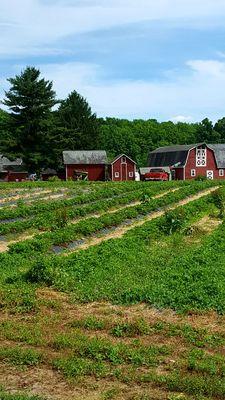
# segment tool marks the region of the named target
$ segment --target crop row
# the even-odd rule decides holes
[[[225,224],[220,225],[214,232],[207,236],[203,233],[198,235],[198,241],[188,241],[184,228],[180,234],[179,230],[171,235],[162,229],[168,221],[166,215],[129,231],[122,239],[114,239],[80,252],[73,253],[67,257],[41,257],[31,267],[27,277],[33,282],[43,282],[74,293],[75,298],[83,301],[106,300],[123,303],[147,302],[158,307],[169,307],[177,310],[194,309],[215,309],[221,312],[225,312],[225,244],[224,240],[225,230]],[[211,195],[209,197],[196,200],[182,207],[178,207],[177,212],[181,211],[185,214],[186,224],[194,219],[198,218],[204,210],[209,212],[213,204],[210,207]]]
[[[73,225],[69,225],[63,228],[55,230],[54,232],[47,232],[43,234],[35,236],[34,238],[13,244],[10,247],[10,252],[22,252],[29,253],[33,251],[46,252],[50,250],[53,245],[63,245],[70,242],[75,241],[82,237],[87,237],[106,228],[114,227],[118,226],[128,220],[134,219],[140,216],[144,216],[164,207],[168,206],[200,191],[199,184],[195,184],[190,187],[185,187],[175,192],[171,192],[160,198],[151,199],[150,201],[136,206],[126,208],[115,212],[111,214],[105,214],[97,218],[93,217],[88,218]],[[201,189],[203,186],[201,183]]]
[[[78,217],[84,217],[89,214],[103,212],[115,207],[129,204],[145,197],[149,198],[166,190],[163,187],[153,186],[147,186],[143,189],[140,189],[120,195],[118,195],[108,199],[101,199],[77,206],[76,205],[65,207],[61,207],[53,212],[47,212],[39,213],[33,218],[16,217],[14,222],[11,218],[0,225],[0,234],[6,234],[14,232],[21,232],[32,227],[41,230],[52,230],[58,228],[62,224]]]
[[[135,185],[131,184],[130,186],[125,185],[121,185],[97,186],[91,193],[88,189],[88,193],[80,193],[71,199],[57,200],[51,200],[51,202],[45,203],[41,201],[36,202],[31,205],[20,205],[14,209],[6,209],[0,210],[0,221],[3,220],[21,217],[26,217],[49,211],[53,211],[65,207],[71,207],[76,205],[80,205],[88,203],[101,199],[106,199],[115,196],[122,195],[125,193],[136,191],[138,189],[143,189],[151,187],[154,193],[158,190],[158,191],[163,190],[166,188],[176,187],[182,184],[175,182],[170,182],[166,185],[162,185],[162,183],[156,183],[152,185],[144,184],[141,182],[139,183],[135,182]]]

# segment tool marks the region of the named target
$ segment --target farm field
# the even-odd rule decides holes
[[[224,357],[225,333],[225,228],[224,220],[225,202],[225,184],[221,181],[128,182],[110,183],[66,182],[42,182],[0,185],[0,399],[5,400],[105,400],[109,399],[128,400],[188,400],[225,399],[225,361]]]

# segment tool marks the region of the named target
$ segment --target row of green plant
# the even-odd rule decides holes
[[[177,324],[167,323],[163,321],[160,321],[153,324],[149,323],[143,318],[138,318],[132,321],[120,322],[114,322],[110,319],[100,319],[94,316],[89,316],[85,318],[73,321],[70,325],[73,328],[81,328],[89,331],[100,331],[104,330],[114,337],[121,338],[146,336],[158,334],[163,335],[163,337],[178,337],[184,339],[185,342],[199,348],[206,347],[212,348],[221,347],[225,342],[225,335],[221,333],[210,333],[206,328],[195,328],[188,324]]]
[[[27,274],[27,278],[33,282],[42,282],[73,293],[74,299],[83,301],[106,300],[127,304],[142,302],[146,302],[160,308],[169,307],[176,310],[213,309],[223,313],[225,309],[225,277],[223,265],[225,265],[225,244],[224,239],[225,227],[223,223],[209,235],[202,234],[201,240],[193,243],[187,241],[185,226],[201,214],[206,198],[197,200],[183,207],[179,207],[177,211],[183,210],[184,216],[183,223],[170,236],[170,227],[165,230],[161,229],[168,221],[166,215],[154,221],[147,222],[143,226],[132,229],[122,239],[114,239],[89,248],[72,254],[67,257],[43,257],[34,262]]]
[[[110,214],[105,214],[97,218],[91,217],[73,224],[58,229],[53,232],[47,232],[41,235],[37,235],[32,239],[25,240],[11,245],[8,247],[10,252],[18,253],[24,252],[29,254],[33,251],[40,252],[46,252],[50,250],[52,245],[62,245],[80,239],[80,238],[89,236],[106,228],[115,227],[121,224],[128,219],[131,220],[137,217],[147,215],[154,211],[177,202],[185,198],[189,195],[197,194],[204,186],[204,185],[195,184],[190,187],[185,187],[177,191],[168,193],[164,196],[159,198],[151,199],[147,202],[132,207],[128,207]]]
[[[33,217],[27,218],[20,220],[3,224],[0,224],[0,234],[5,235],[11,233],[18,233],[31,228],[42,230],[53,230],[65,226],[69,221],[78,217],[84,217],[89,214],[106,211],[111,208],[129,204],[138,200],[147,199],[158,193],[162,193],[164,190],[163,185],[159,188],[154,186],[152,187],[146,187],[145,189],[137,190],[109,198],[97,200],[83,205],[62,206],[58,209],[50,212],[49,211],[40,213]],[[44,203],[42,203],[41,208]]]
[[[107,185],[94,186],[90,187],[95,190],[89,191],[88,189],[88,193],[75,192],[76,196],[70,199],[65,199],[51,200],[51,202],[45,203],[41,201],[37,201],[30,205],[21,204],[16,208],[9,209],[5,208],[0,210],[0,220],[21,217],[27,217],[31,216],[48,211],[52,211],[66,207],[69,207],[81,205],[93,202],[100,199],[104,199],[129,193],[135,191],[148,188],[154,193],[159,192],[166,189],[166,188],[171,189],[169,188],[177,187],[181,185],[179,182],[169,182],[165,184],[161,183],[155,183],[151,184],[140,182],[136,182],[129,185],[118,184],[106,186]]]

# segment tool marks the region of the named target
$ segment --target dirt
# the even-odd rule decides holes
[[[106,212],[95,214],[88,215],[83,218],[81,218],[70,221],[71,224],[75,224],[82,220],[84,220],[93,217],[97,218],[102,215],[107,214],[115,213],[116,212],[129,207],[133,207],[137,205],[140,205],[141,203],[139,200],[138,202],[134,202],[130,204],[120,207],[114,208]],[[15,240],[12,240],[0,241],[0,253],[7,251],[8,251],[10,245],[16,243],[18,243],[22,241],[27,239],[31,239],[38,234],[39,235],[43,234],[41,232],[30,235],[28,235],[24,232],[25,233]],[[166,195],[171,192],[173,192],[180,189],[181,188],[177,188],[172,190],[166,191],[157,195],[153,197],[153,199],[160,198]],[[54,194],[45,198],[42,198],[42,200],[46,200],[55,199],[64,196],[64,194]]]
[[[16,243],[17,243],[24,240],[31,239],[35,236],[33,235],[29,235],[23,234],[22,237],[21,235],[19,240],[4,241],[0,241],[0,253],[8,251],[10,245]]]
[[[66,332],[72,321],[94,316],[100,320],[107,320],[111,323],[122,322],[131,322],[141,318],[151,325],[161,322],[179,325],[189,325],[196,328],[206,328],[209,333],[215,334],[219,332],[225,334],[225,316],[220,316],[213,312],[211,313],[187,315],[178,315],[170,310],[160,310],[148,307],[145,303],[131,306],[123,306],[102,302],[96,302],[85,304],[73,304],[67,294],[58,292],[49,288],[37,289],[37,296],[40,303],[38,314],[28,314],[24,315],[14,314],[7,316],[8,320],[15,323],[15,329],[18,324],[29,324],[30,328],[41,325],[46,339],[54,334]],[[23,393],[42,396],[49,400],[101,400],[108,398],[119,400],[131,400],[145,398],[157,400],[168,400],[169,396],[168,392],[156,387],[152,384],[143,382],[138,385],[134,382],[123,383],[114,378],[102,378],[86,377],[72,380],[68,380],[60,373],[52,368],[49,361],[53,356],[66,356],[66,351],[62,350],[53,354],[54,350],[46,344],[45,347],[32,346],[43,353],[45,362],[38,367],[20,368],[0,362],[0,383],[10,394],[18,391]],[[182,355],[190,346],[180,337],[168,337],[159,332],[148,335],[138,336],[140,343],[147,346],[154,345],[167,345],[173,350],[154,371],[160,376],[172,371],[173,365],[177,365],[178,360],[182,360]],[[90,337],[105,337],[113,342],[118,341],[131,344],[135,338],[114,338],[106,331],[85,330],[85,334]],[[2,339],[1,346],[13,347],[18,345],[22,348],[31,348],[26,344]],[[139,367],[137,373],[147,373],[152,370],[145,367]],[[50,301],[59,302],[60,307],[54,309],[50,306]],[[113,397],[109,397],[111,393],[115,393]]]
[[[126,226],[123,225],[117,228],[112,232],[103,236],[92,238],[83,244],[79,246],[74,250],[62,254],[66,256],[73,252],[86,249],[92,246],[98,245],[107,240],[120,238],[130,230],[136,227],[141,226],[147,222],[160,217],[164,215],[166,211],[162,210],[163,211],[158,211],[151,214],[144,218],[139,221],[133,223],[132,225]],[[209,194],[218,189],[218,187],[214,187],[203,191],[193,196],[191,196],[180,201],[176,204],[166,209],[168,210],[173,210],[179,206],[185,205],[192,201],[196,200],[200,198]],[[163,196],[163,193],[158,196]]]
[[[69,382],[64,380],[60,374],[46,367],[32,368],[20,371],[14,367],[0,364],[0,384],[12,394],[17,391],[21,391],[26,394],[44,396],[45,399],[52,400],[102,400],[105,398],[120,400],[137,398],[143,395],[143,389],[138,385],[132,384],[131,388],[129,384],[125,384],[108,380],[99,379],[97,381],[90,377],[86,377],[84,381]],[[145,395],[155,400],[164,400],[168,399],[168,393],[148,385],[144,390]],[[107,393],[114,393],[116,397],[102,397],[107,395]]]
[[[51,193],[53,191],[49,190],[40,190],[42,191],[29,192],[28,194],[24,194],[12,196],[11,195],[10,199],[7,197],[3,199],[0,200],[0,203],[3,203],[11,201],[21,200],[29,198],[36,195]]]

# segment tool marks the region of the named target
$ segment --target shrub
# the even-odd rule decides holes
[[[186,221],[186,217],[184,212],[183,209],[179,209],[167,212],[166,212],[165,216],[163,220],[162,225],[161,227],[164,232],[165,233],[169,235],[173,234],[174,232],[181,231],[182,227],[183,228]]]
[[[219,217],[222,218],[224,217],[225,207],[225,193],[223,189],[221,188],[218,189],[212,193],[212,200],[214,204],[219,210]]]
[[[25,277],[29,282],[34,283],[43,283],[47,285],[47,286],[51,286],[53,284],[54,280],[55,273],[53,270],[52,266],[49,266],[47,262],[43,260],[42,260],[40,261],[39,261],[31,267],[25,275]]]
[[[203,175],[199,175],[193,179],[196,181],[206,181],[207,179],[207,177]]]

